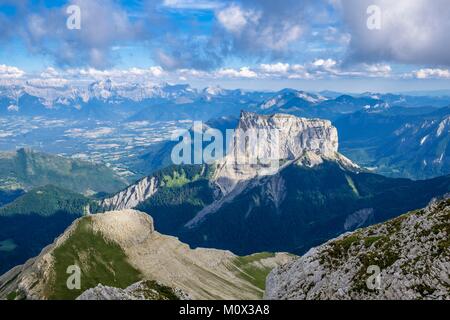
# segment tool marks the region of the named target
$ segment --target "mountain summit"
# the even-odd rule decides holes
[[[102,214],[86,216],[75,221],[54,243],[43,250],[40,255],[21,266],[16,267],[0,277],[0,298],[19,299],[74,299],[81,295],[81,299],[93,299],[95,295],[111,291],[117,293],[110,299],[116,299],[118,290],[144,285],[147,299],[159,299],[161,295],[169,295],[173,297],[175,292],[185,292],[191,299],[257,299],[263,297],[265,278],[271,269],[292,259],[290,255],[280,253],[276,254],[263,253],[246,257],[238,257],[228,251],[201,249],[192,249],[175,238],[161,234],[155,231],[152,219],[149,215],[132,210],[125,210]],[[81,272],[80,287],[72,290],[67,287],[68,268],[76,266]],[[92,289],[85,294],[82,292]]]
[[[312,167],[321,163],[325,160],[337,161],[348,167],[358,168],[338,152],[338,135],[337,130],[328,120],[300,118],[292,115],[278,114],[267,116],[249,112],[241,112],[240,120],[229,152],[225,158],[219,161],[213,178],[224,195],[229,193],[242,181],[247,181],[254,178],[276,174],[281,167],[296,162],[301,165]]]

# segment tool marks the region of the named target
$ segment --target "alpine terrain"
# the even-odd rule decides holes
[[[432,198],[450,192],[450,176],[445,176],[429,180],[417,181],[387,178],[370,172],[356,165],[338,152],[338,133],[328,120],[308,119],[280,114],[266,116],[242,112],[236,133],[237,140],[249,130],[257,130],[264,138],[258,144],[259,149],[247,148],[235,143],[225,157],[210,165],[184,165],[168,167],[142,179],[114,196],[100,201],[101,210],[118,210],[136,208],[153,216],[157,229],[166,234],[174,235],[193,247],[208,247],[229,250],[242,255],[265,251],[303,254],[311,248],[347,231],[390,219],[410,210],[425,206]],[[277,150],[279,167],[261,163],[253,164],[241,164],[251,155],[257,152],[267,156],[275,149]]]
[[[134,210],[126,210],[88,216],[75,221],[53,244],[44,249],[40,255],[21,266],[16,267],[0,277],[0,297],[10,299],[77,299],[95,299],[101,297],[119,298],[125,296],[134,298],[138,295],[151,299],[260,299],[264,291],[265,279],[270,270],[282,263],[286,263],[293,257],[286,254],[261,253],[245,257],[239,257],[227,251],[207,249],[192,249],[175,238],[163,235],[154,230],[152,218],[148,215]],[[81,271],[80,289],[69,290],[66,284],[68,275],[66,271],[73,265],[77,266]]]
[[[265,298],[270,299],[307,299],[316,300],[343,299],[366,300],[370,299],[389,300],[450,300],[450,195],[442,200],[434,200],[424,209],[416,210],[384,223],[343,235],[311,250],[303,256],[272,271],[268,277]]]

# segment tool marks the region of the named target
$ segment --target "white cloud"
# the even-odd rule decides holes
[[[166,71],[162,67],[158,66],[153,66],[149,68],[133,68],[121,70],[122,69],[117,69],[101,70],[93,68],[83,69],[85,68],[77,69],[67,69],[66,74],[72,77],[90,78],[94,79],[115,78],[121,78],[125,79],[130,78],[160,78],[166,75]]]
[[[362,0],[340,0],[340,6],[351,37],[348,55],[348,62],[359,62],[372,63],[386,61],[407,64],[415,64],[431,66],[450,65],[450,57],[448,45],[450,41],[450,13],[448,0]],[[367,26],[368,15],[366,11],[369,5],[377,5],[381,10],[381,30],[370,30]]]
[[[247,25],[250,20],[254,21],[254,22],[258,20],[258,17],[256,13],[252,11],[248,11],[243,9],[237,5],[233,4],[217,12],[217,19],[225,29],[231,32],[236,33],[241,32],[243,28]]]
[[[165,71],[159,66],[155,66],[157,67],[150,67],[149,70],[154,77],[160,77],[164,75],[165,73]]]
[[[299,40],[303,33],[306,22],[305,18],[307,9],[306,7],[310,8],[310,3],[303,3],[297,0],[286,0],[280,1],[272,0],[268,1],[248,0],[241,0],[239,4],[233,3],[216,11],[216,17],[221,27],[231,35],[233,50],[260,56],[269,55],[280,54],[290,50],[292,45]]]
[[[370,76],[382,76],[380,77],[388,76],[392,73],[392,69],[390,65],[384,64],[364,64],[365,69]]]
[[[210,10],[218,8],[222,6],[221,2],[216,1],[206,0],[163,0],[163,4],[167,7],[178,9],[184,9],[205,10]]]
[[[161,77],[165,75],[165,72],[162,67],[158,66],[152,66],[151,68],[145,69],[137,68],[133,68],[123,71],[119,72],[125,75],[143,76],[147,76],[156,77],[156,78]]]
[[[59,72],[54,68],[53,67],[49,67],[43,71],[40,75],[41,78],[55,78],[59,76]]]
[[[336,66],[337,64],[337,62],[335,60],[331,59],[325,59],[327,60],[321,59],[315,59],[312,64],[317,68],[330,69]]]
[[[2,29],[15,30],[9,32],[19,38],[25,43],[32,53],[40,53],[54,59],[55,64],[62,66],[90,66],[100,68],[111,66],[116,57],[113,53],[115,47],[127,44],[136,39],[142,30],[141,25],[130,19],[128,13],[116,0],[70,0],[71,4],[79,6],[81,11],[81,29],[74,31],[66,28],[66,21],[68,16],[66,12],[66,5],[53,7],[40,10],[45,6],[28,3],[30,1],[15,1],[23,5],[18,4],[17,16],[9,20],[8,25],[2,25]]]
[[[278,63],[272,64],[262,64],[260,65],[261,71],[267,73],[271,74],[275,73],[279,73],[283,74],[288,72],[290,67],[291,66],[287,63],[283,63],[279,62]]]
[[[4,65],[0,65],[0,78],[13,79],[15,79],[23,77],[25,74],[25,72],[17,67],[9,66],[2,64]]]
[[[192,78],[204,78],[208,77],[209,73],[205,71],[193,69],[180,69],[176,71],[176,72],[180,78],[181,76],[183,79]]]
[[[275,50],[283,50],[287,48],[290,44],[300,39],[303,30],[300,25],[292,24],[288,22],[284,22],[282,26],[278,35],[274,36],[272,34],[272,28],[267,28],[263,30],[263,38],[265,38],[269,47]]]
[[[450,70],[446,69],[437,69],[425,68],[427,69],[422,69],[413,72],[413,76],[419,79],[435,78],[439,78],[450,79]]]
[[[147,79],[152,80],[177,81],[202,80],[228,78],[240,79],[315,79],[357,77],[388,77],[395,76],[390,65],[384,64],[360,64],[351,66],[351,68],[344,68],[341,61],[337,61],[330,58],[318,58],[308,63],[298,64],[292,64],[280,62],[272,64],[261,64],[254,68],[246,66],[239,68],[227,67],[209,71],[194,69],[178,69],[171,71],[167,71],[158,66],[145,69],[138,68],[134,68],[123,70],[118,69],[100,70],[92,68],[86,69],[70,69],[65,72],[59,72],[74,79],[78,78],[91,79],[101,79],[110,78],[117,81],[126,81],[139,82]]]
[[[17,112],[19,111],[19,107],[16,105],[9,105],[7,108],[8,111],[11,112]]]
[[[227,67],[206,71],[193,68],[166,70],[159,66],[154,66],[147,68],[112,69],[101,70],[93,68],[83,68],[61,69],[48,68],[39,74],[22,76],[24,72],[15,67],[0,65],[0,79],[8,82],[15,81],[26,81],[34,87],[62,87],[74,81],[81,82],[110,79],[117,83],[147,83],[205,80],[236,79],[305,79],[309,80],[320,79],[361,78],[402,78],[406,76],[423,79],[432,78],[450,78],[450,71],[445,69],[423,69],[407,74],[394,72],[390,65],[382,63],[369,64],[363,63],[348,66],[339,61],[329,58],[317,58],[309,62],[293,64],[281,61],[273,64],[261,64],[257,66]]]
[[[240,70],[229,68],[221,69],[216,72],[216,75],[220,77],[241,78],[257,78],[258,74],[250,69],[249,67],[243,67],[239,69]]]
[[[290,79],[316,79],[344,77],[388,77],[392,76],[392,67],[386,64],[362,64],[354,65],[349,68],[343,68],[341,62],[328,58],[326,59],[318,58],[309,63],[291,65],[287,63],[265,64],[261,64],[259,70],[260,76],[268,78],[275,77],[286,77]]]

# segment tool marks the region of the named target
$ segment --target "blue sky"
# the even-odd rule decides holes
[[[108,77],[131,81],[180,82],[201,86],[214,84],[232,88],[267,89],[290,87],[309,90],[374,91],[395,91],[450,89],[450,53],[447,45],[450,41],[450,11],[447,0],[318,0],[238,0],[234,1],[214,0],[57,0],[0,0],[0,79],[54,78],[71,79]],[[80,10],[80,29],[70,30],[66,24],[69,15],[66,11],[69,5],[76,5]],[[374,31],[368,27],[368,20],[374,18],[381,23]],[[380,10],[375,15],[367,10],[373,5]]]

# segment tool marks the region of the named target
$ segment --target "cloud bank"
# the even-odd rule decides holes
[[[418,64],[432,66],[450,66],[450,9],[448,0],[394,0],[339,0],[338,5],[342,13],[345,24],[351,36],[351,39],[348,50],[347,62],[375,62],[386,61],[407,64]],[[367,8],[371,5],[377,5],[381,10],[381,30],[370,30],[367,26]]]
[[[448,48],[450,41],[450,13],[448,0],[245,0],[152,0],[134,1],[112,0],[70,0],[50,6],[44,2],[29,0],[0,0],[0,42],[3,47],[21,42],[32,55],[42,56],[53,62],[54,70],[43,70],[43,77],[51,78],[54,71],[64,69],[81,76],[104,76],[109,75],[164,77],[218,77],[252,79],[264,77],[281,77],[291,79],[314,79],[326,77],[412,77],[420,79],[437,78],[445,79],[450,65],[450,52]],[[145,67],[123,70],[116,69],[122,63],[121,48],[128,48],[132,51],[137,47],[145,48]],[[70,30],[66,28],[67,5],[78,5],[81,10],[81,30]],[[367,9],[371,4],[381,8],[381,27],[378,31],[367,28]],[[23,78],[24,73],[6,66],[8,61],[0,61],[0,77]],[[397,72],[396,65],[407,66],[407,71]],[[14,9],[2,11],[2,6]]]

